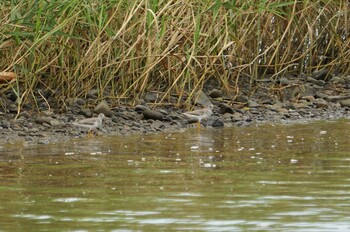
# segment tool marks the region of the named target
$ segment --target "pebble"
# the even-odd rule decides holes
[[[147,121],[147,119],[160,120],[160,121],[164,120],[164,116],[161,112],[153,110],[144,110],[143,112],[143,116]]]
[[[65,99],[67,100],[65,101],[68,106],[82,106],[86,104],[86,101],[84,99],[80,98],[67,98],[69,99]]]
[[[35,121],[35,122],[39,124],[43,124],[46,123],[51,125],[51,120],[53,120],[51,117],[43,116],[40,117],[40,116],[36,118]]]
[[[323,69],[321,70],[316,70],[312,73],[312,77],[315,79],[320,80],[325,80],[328,74],[328,69]]]
[[[223,95],[222,91],[217,89],[213,89],[208,95],[210,96],[208,97],[215,98],[219,98],[223,96]]]
[[[206,124],[208,126],[210,126],[216,128],[223,128],[224,126],[224,121],[220,118],[212,118],[208,120]]]
[[[256,108],[260,106],[260,104],[255,101],[251,100],[249,100],[248,103],[248,107],[251,108]]]
[[[113,115],[113,114],[108,104],[105,100],[103,100],[94,108],[94,112],[98,114],[101,113],[103,113],[105,116],[110,117]]]
[[[93,114],[91,110],[89,109],[81,109],[79,112],[79,114],[84,116],[88,118],[92,117]]]
[[[350,107],[350,99],[347,99],[340,101],[341,106],[344,107]]]
[[[146,110],[149,110],[149,107],[145,105],[136,105],[135,107],[135,111],[140,112],[142,112]]]
[[[155,103],[157,100],[157,94],[155,93],[146,93],[144,99],[145,102],[150,103]]]
[[[220,103],[219,106],[219,113],[221,114],[230,113],[228,114],[233,114],[235,112],[233,108],[226,103]]]

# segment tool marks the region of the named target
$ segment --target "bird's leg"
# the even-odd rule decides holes
[[[87,134],[87,137],[90,138],[94,137],[92,130],[93,129],[90,129]]]
[[[201,127],[200,122],[201,121],[198,121],[197,124],[197,128],[200,129],[200,125]]]

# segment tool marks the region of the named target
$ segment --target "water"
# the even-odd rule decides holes
[[[262,125],[245,128],[203,129],[163,134],[96,138],[70,141],[63,144],[32,146],[13,145],[0,147],[0,231],[172,231],[176,230],[201,231],[350,231],[350,154],[349,131],[350,125],[348,121],[336,121],[294,125]]]

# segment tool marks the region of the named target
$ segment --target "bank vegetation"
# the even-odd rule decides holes
[[[160,93],[159,103],[163,102],[171,95],[189,98],[210,79],[215,81],[226,94],[234,98],[239,92],[238,83],[243,80],[247,80],[253,85],[255,80],[291,75],[299,77],[317,70],[326,70],[330,73],[349,74],[350,47],[349,30],[349,1],[320,0],[316,1],[302,0],[287,1],[283,0],[239,0],[233,1],[215,0],[78,0],[10,0],[0,2],[0,72],[14,73],[15,77],[9,80],[1,80],[1,95],[11,91],[19,98],[18,104],[41,97],[53,99],[60,101],[70,97],[84,97],[93,89],[97,90],[99,99],[110,98],[120,101],[132,103],[135,99],[142,98],[147,91],[155,91]]]

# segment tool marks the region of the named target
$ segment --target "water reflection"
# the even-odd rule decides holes
[[[107,137],[70,141],[64,144],[39,146],[5,146],[0,148],[0,174],[1,178],[0,207],[2,229],[30,231],[49,230],[117,230],[135,231],[193,230],[214,231],[275,230],[292,231],[341,231],[350,229],[349,199],[350,181],[348,130],[346,120],[329,123],[321,122],[302,125],[263,125],[246,128],[204,129],[177,133],[123,137]]]

